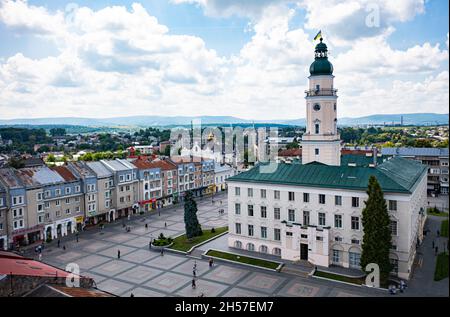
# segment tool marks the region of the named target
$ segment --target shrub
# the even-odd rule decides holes
[[[215,228],[212,228],[211,231],[211,233],[215,233],[216,232]]]

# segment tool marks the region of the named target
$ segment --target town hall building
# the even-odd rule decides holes
[[[369,177],[374,174],[382,188],[391,220],[392,244],[390,257],[393,268],[392,273],[402,278],[409,279],[415,257],[417,244],[421,242],[424,222],[427,197],[427,167],[417,162],[398,157],[383,159],[369,153],[357,159],[351,156],[341,154],[341,142],[337,127],[337,91],[334,87],[333,67],[328,58],[328,48],[321,38],[315,49],[315,59],[310,67],[309,88],[306,92],[307,126],[302,139],[302,157],[300,162],[278,162],[273,173],[264,168],[264,162],[249,170],[228,179],[229,233],[228,243],[230,247],[280,256],[285,261],[306,261],[316,266],[328,267],[332,265],[359,269],[363,235],[362,214],[366,199]]]

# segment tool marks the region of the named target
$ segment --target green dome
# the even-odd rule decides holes
[[[310,69],[310,73],[312,76],[317,75],[332,75],[333,71],[333,67],[331,63],[328,61],[327,52],[328,52],[326,44],[322,42],[322,38],[321,37],[320,42],[320,43],[316,45],[315,50],[315,61],[311,64]]]

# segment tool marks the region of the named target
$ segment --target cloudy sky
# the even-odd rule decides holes
[[[305,116],[304,90],[307,84],[308,69],[314,57],[314,35],[321,29],[334,66],[335,87],[339,89],[338,112],[340,117],[383,113],[448,112],[449,92],[449,62],[448,0],[306,0],[300,1],[278,0],[184,0],[120,1],[0,0],[0,119],[65,116],[104,117],[139,115],[229,115],[250,119],[291,119]]]

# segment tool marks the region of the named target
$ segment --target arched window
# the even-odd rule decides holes
[[[250,251],[254,251],[255,249],[255,247],[253,243],[248,243],[247,246],[247,250]]]
[[[267,246],[263,245],[261,245],[259,249],[261,253],[268,253],[268,249]]]
[[[273,255],[280,256],[281,256],[281,249],[279,248],[274,248],[272,251]]]
[[[242,249],[242,242],[240,241],[235,241],[234,246],[235,248]]]

